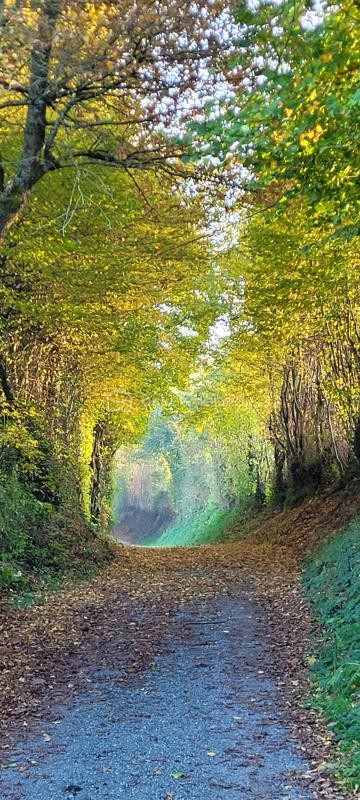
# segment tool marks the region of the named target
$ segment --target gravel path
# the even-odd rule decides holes
[[[172,617],[152,665],[146,672],[125,683],[117,683],[117,670],[91,669],[86,676],[88,689],[74,699],[74,705],[52,708],[52,721],[42,722],[35,733],[10,756],[8,768],[2,774],[1,800],[116,800],[244,800],[311,800],[315,795],[305,788],[308,765],[297,749],[281,711],[281,702],[275,685],[266,673],[268,650],[266,629],[255,601],[248,598],[244,590],[234,588],[229,596],[193,599]]]

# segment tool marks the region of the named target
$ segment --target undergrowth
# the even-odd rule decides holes
[[[221,541],[226,534],[227,529],[235,520],[239,514],[239,509],[234,509],[228,512],[213,506],[210,506],[181,522],[169,528],[159,536],[151,538],[147,543],[153,546],[161,547],[184,546],[194,546],[204,544],[208,544],[217,541]]]
[[[343,531],[329,539],[309,560],[305,575],[305,583],[308,595],[314,607],[323,632],[318,657],[313,669],[315,680],[314,703],[325,715],[338,743],[341,754],[339,776],[351,790],[360,786],[360,516]]]
[[[22,485],[15,474],[6,475],[0,474],[0,592],[31,597],[33,590],[42,585],[53,587],[60,584],[64,577],[85,578],[102,565],[111,560],[115,546],[107,537],[98,535],[80,514],[64,506],[57,509],[49,503],[38,500],[28,488]]]

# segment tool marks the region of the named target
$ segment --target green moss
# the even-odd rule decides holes
[[[360,518],[357,518],[347,529],[329,539],[309,560],[305,574],[305,584],[307,593],[314,607],[323,630],[323,634],[314,671],[316,686],[314,694],[314,702],[325,714],[338,742],[341,755],[339,773],[349,788],[360,786]]]

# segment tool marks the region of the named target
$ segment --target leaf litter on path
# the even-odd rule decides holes
[[[330,800],[348,797],[334,783],[325,766],[333,759],[333,738],[315,712],[299,707],[309,690],[307,666],[313,658],[309,641],[314,625],[302,595],[300,580],[302,550],[307,545],[294,546],[293,538],[288,547],[284,536],[267,536],[265,520],[262,528],[245,539],[195,548],[145,549],[119,546],[117,559],[87,584],[49,594],[40,605],[21,608],[2,606],[0,616],[0,666],[1,670],[0,701],[2,712],[0,722],[2,760],[5,764],[15,745],[45,719],[60,726],[56,706],[71,704],[98,673],[111,674],[115,683],[127,685],[154,664],[166,632],[170,629],[173,615],[192,600],[227,595],[233,586],[240,584],[245,595],[256,600],[266,623],[270,658],[258,671],[271,674],[280,689],[283,710],[292,727],[292,733],[310,764],[308,780],[315,797]],[[180,781],[184,776],[181,771],[173,771],[173,778]],[[234,719],[241,725],[241,715],[234,714]]]

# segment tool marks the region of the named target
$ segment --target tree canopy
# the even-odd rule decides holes
[[[356,3],[273,3],[251,0],[245,5],[199,0],[156,2],[8,2],[0,3],[2,58],[0,70],[0,124],[1,341],[0,362],[1,409],[0,474],[21,509],[31,497],[31,522],[14,551],[33,553],[29,545],[47,515],[69,506],[101,529],[109,522],[114,456],[120,446],[137,452],[136,480],[149,481],[150,460],[163,476],[181,522],[189,509],[202,514],[207,503],[227,511],[237,505],[259,508],[266,502],[293,502],[337,475],[344,480],[360,468],[358,187],[359,13]]]

